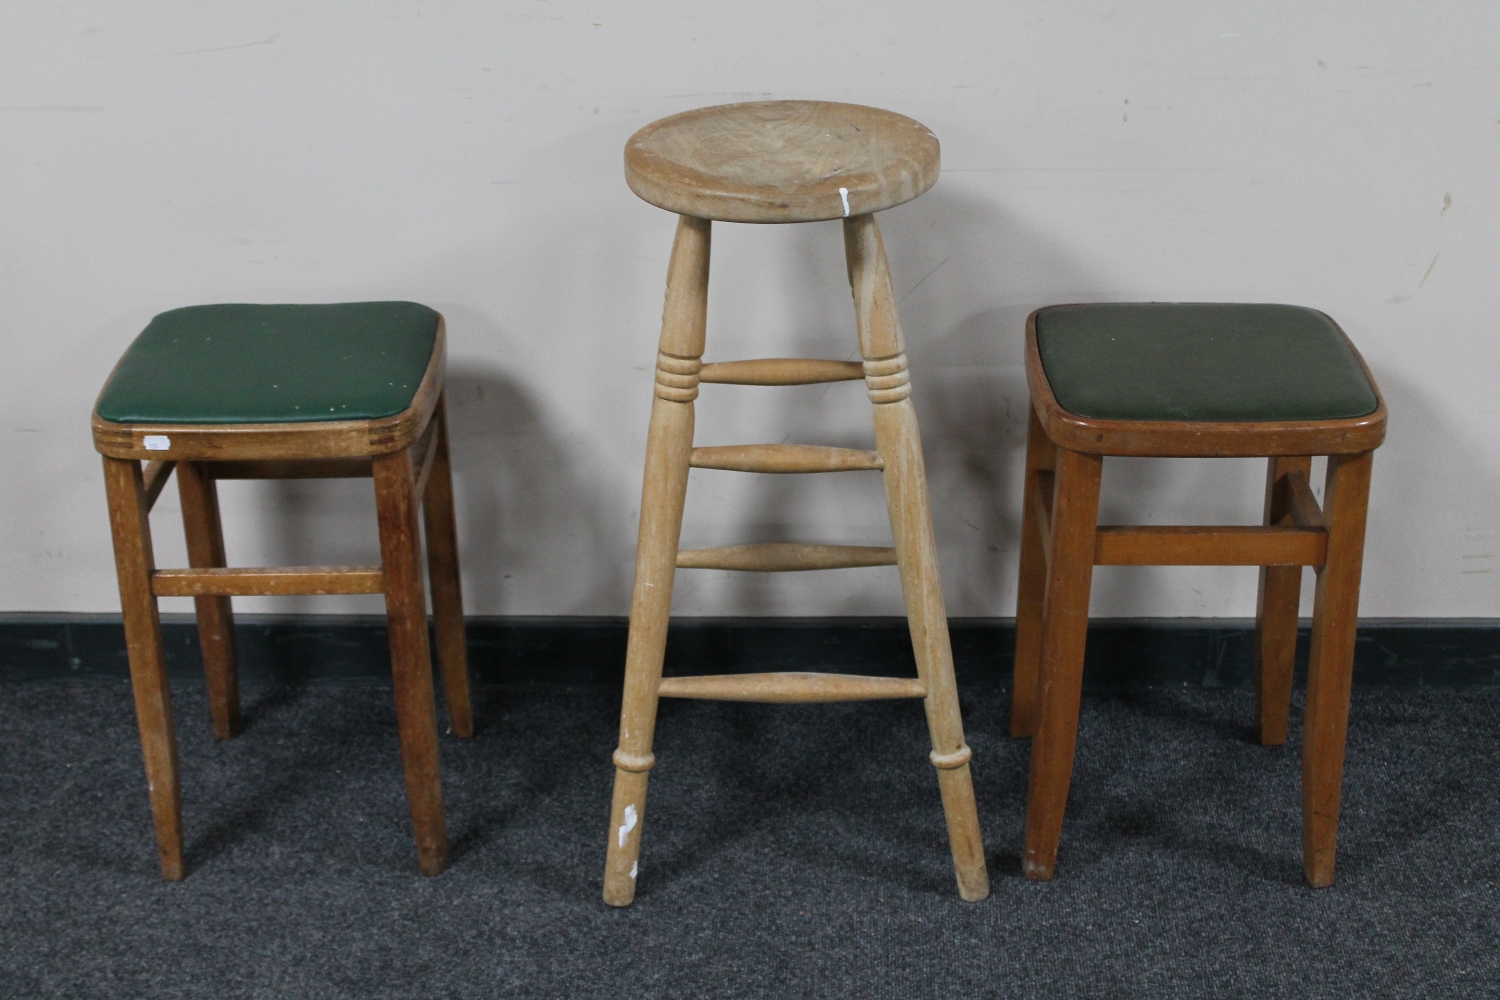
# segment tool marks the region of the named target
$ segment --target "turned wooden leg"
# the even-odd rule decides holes
[[[1025,476],[1022,494],[1022,524],[1010,734],[1013,738],[1029,738],[1035,732],[1043,616],[1047,578],[1047,564],[1038,521],[1031,498],[1039,486],[1041,473],[1052,471],[1055,465],[1055,447],[1047,436],[1034,409],[1028,407],[1028,433]]]
[[[195,598],[196,617],[214,732],[218,740],[230,739],[242,731],[236,649],[231,599],[227,596],[201,596]],[[192,568],[225,567],[226,561],[216,486],[210,467],[203,463],[183,461],[176,468],[189,563]]]
[[[1328,531],[1327,559],[1318,572],[1312,630],[1302,758],[1303,841],[1305,876],[1314,887],[1325,887],[1333,883],[1342,775],[1350,696],[1364,539],[1373,453],[1329,457],[1323,507]]]
[[[1038,718],[1033,738],[1023,861],[1024,876],[1034,880],[1050,880],[1054,870],[1074,758],[1079,713],[1102,464],[1102,457],[1058,449],[1052,510],[1051,561],[1048,570],[1041,645],[1041,667]]]
[[[150,585],[155,567],[144,485],[139,462],[105,457],[103,462],[131,676],[162,874],[167,880],[178,881],[184,876],[181,804],[175,732],[157,602]]]
[[[671,257],[646,455],[618,750],[612,755],[616,770],[602,898],[610,905],[625,906],[634,900],[649,772],[654,763],[652,744],[694,430],[694,407],[704,347],[711,229],[708,220],[680,217]]]
[[[1301,566],[1265,566],[1260,568],[1255,659],[1256,718],[1260,742],[1265,745],[1282,745],[1286,742],[1293,680],[1302,570]],[[1300,472],[1303,477],[1310,475],[1311,457],[1282,457],[1269,458],[1265,496],[1264,523],[1269,526],[1292,524],[1290,489],[1287,477],[1291,472]]]
[[[374,457],[373,468],[397,717],[407,793],[422,875],[437,875],[448,865],[425,591],[414,473],[409,449]]]
[[[846,251],[868,393],[874,407],[875,444],[883,460],[889,512],[918,673],[926,689],[925,705],[932,743],[931,762],[936,765],[960,897],[971,902],[989,895],[989,883],[969,764],[971,752],[965,742],[930,512],[923,454],[897,312],[879,230],[872,214],[845,220]]]
[[[474,731],[467,661],[463,611],[445,398],[440,397],[432,419],[436,425],[431,446],[435,450],[423,501],[423,508],[435,636],[440,671],[452,732],[463,738],[472,737]]]

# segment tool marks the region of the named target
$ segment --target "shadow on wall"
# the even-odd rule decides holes
[[[576,465],[567,443],[552,433],[529,391],[499,365],[466,358],[449,362],[446,389],[465,609],[470,614],[614,614],[628,605],[630,565],[615,557],[631,542],[608,526],[599,497],[601,484],[574,473]],[[358,564],[380,561],[373,495],[369,479],[313,482],[281,481],[260,483],[268,533],[265,545],[272,562]],[[301,613],[331,610],[383,614],[381,597],[282,598],[266,610]],[[479,331],[487,344],[503,343],[505,336],[481,315],[450,307],[444,309],[450,323]]]
[[[905,334],[920,421],[949,614],[957,617],[1014,615],[1028,398],[1024,369],[1024,320],[1034,308],[1055,302],[1105,299],[1100,281],[1057,252],[1055,240],[1005,213],[994,200],[983,200],[959,188],[939,186],[919,201],[881,215]]]
[[[565,443],[550,435],[539,408],[522,385],[497,366],[466,359],[450,367],[447,388],[459,530],[464,552],[463,570],[466,607],[478,614],[599,614],[628,606],[630,568],[614,557],[630,543],[617,530],[625,521],[605,517],[599,484],[575,473]]]

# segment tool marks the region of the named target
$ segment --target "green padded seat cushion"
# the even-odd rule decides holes
[[[1099,419],[1186,421],[1270,421],[1356,418],[1377,410],[1377,395],[1342,333],[1325,314],[1303,307],[1263,304],[1109,303],[1047,307],[1037,312],[1035,325],[1040,360],[1058,404],[1075,415]]]
[[[226,424],[331,421],[389,417],[409,408],[431,358],[440,315],[417,303],[396,301],[317,305],[218,304],[183,308],[157,315],[126,352],[98,402],[97,414],[105,420],[124,423],[179,423]]]

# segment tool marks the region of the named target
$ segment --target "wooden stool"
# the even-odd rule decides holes
[[[1333,881],[1339,803],[1372,453],[1385,437],[1386,407],[1364,362],[1338,326],[1319,311],[1282,305],[1105,304],[1056,306],[1036,311],[1027,321],[1027,368],[1031,405],[1027,452],[1011,735],[1033,738],[1023,868],[1028,879],[1052,877],[1074,756],[1093,565],[1240,565],[1261,566],[1255,681],[1260,742],[1279,746],[1287,737],[1302,566],[1316,567],[1317,580],[1303,740],[1303,845],[1306,878],[1316,887]],[[1101,469],[1103,456],[1269,457],[1263,526],[1169,527],[1097,526]],[[1313,455],[1328,455],[1324,504],[1321,510],[1307,482]]]
[[[626,180],[640,198],[680,215],[671,258],[646,460],[619,743],[604,889],[604,901],[621,907],[633,901],[658,697],[677,697],[766,702],[826,702],[886,698],[924,698],[960,894],[966,901],[986,898],[988,882],[956,690],[927,496],[923,459],[896,304],[874,213],[915,198],[936,182],[939,144],[926,128],[906,117],[865,107],[813,102],[763,102],[707,108],[663,119],[635,133],[625,149]],[[661,678],[675,568],[771,571],[892,565],[899,566],[919,676],[911,679],[792,673]],[[842,219],[862,363],[782,358],[703,364],[711,220],[771,223]],[[678,551],[685,494],[690,467],[769,473],[883,470],[895,548],[775,544]],[[876,451],[797,445],[693,447],[694,403],[700,382],[751,385],[799,385],[864,378],[874,409]]]
[[[99,397],[92,423],[96,449],[102,453],[132,679],[163,876],[174,881],[184,876],[182,825],[175,735],[156,597],[194,596],[215,736],[224,740],[241,729],[230,595],[385,594],[401,748],[421,872],[431,876],[446,868],[446,844],[418,511],[424,513],[437,644],[452,730],[466,738],[472,731],[444,400],[444,325],[439,313],[411,302],[332,305],[211,305],[176,310],[157,316],[124,354]],[[382,565],[227,569],[215,484],[218,479],[341,478],[374,477]],[[175,467],[191,569],[155,569],[148,513]]]

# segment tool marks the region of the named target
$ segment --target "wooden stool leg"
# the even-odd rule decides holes
[[[1333,883],[1343,763],[1350,696],[1364,539],[1373,453],[1329,457],[1323,504],[1328,532],[1327,560],[1318,572],[1312,632],[1302,758],[1304,867],[1307,879],[1314,887],[1325,887]]]
[[[464,623],[445,398],[440,397],[432,418],[436,425],[431,446],[435,450],[423,501],[423,505],[434,627],[440,672],[452,731],[462,738],[472,737],[474,731],[464,629]]]
[[[1045,433],[1034,409],[1028,408],[1028,435],[1022,509],[1022,529],[1016,622],[1016,631],[1010,735],[1015,738],[1028,738],[1035,732],[1042,628],[1047,576],[1047,565],[1038,522],[1031,499],[1037,489],[1040,473],[1052,471],[1055,465],[1055,447]]]
[[[241,731],[240,701],[238,684],[236,648],[231,598],[227,596],[202,596],[195,598],[196,617],[214,732],[218,740],[230,739]],[[225,567],[226,561],[216,486],[209,467],[202,463],[182,461],[176,467],[189,564],[193,568]]]
[[[167,880],[178,881],[184,876],[181,804],[175,733],[157,602],[151,588],[154,559],[143,479],[139,462],[105,457],[103,462],[131,676],[162,873]]]
[[[1266,566],[1260,568],[1255,661],[1256,714],[1259,739],[1263,745],[1282,745],[1286,742],[1293,680],[1302,566]],[[1273,457],[1268,460],[1264,521],[1267,526],[1292,524],[1290,490],[1286,476],[1299,471],[1304,477],[1310,475],[1311,457]]]
[[[872,214],[848,219],[845,223],[846,251],[868,393],[874,407],[875,443],[884,463],[884,478],[895,546],[918,672],[927,690],[925,704],[932,744],[930,759],[937,769],[959,892],[962,899],[975,902],[989,896],[989,883],[969,764],[971,752],[965,742],[930,512],[923,455],[895,302],[878,227]]]
[[[1035,880],[1050,880],[1054,869],[1074,758],[1079,713],[1102,464],[1102,457],[1058,449],[1052,513],[1051,561],[1048,570],[1042,635],[1039,710],[1032,746],[1023,867],[1025,877]]]
[[[373,466],[394,689],[406,787],[422,875],[435,875],[446,869],[447,853],[432,673],[416,492],[410,449],[374,457]]]
[[[682,216],[679,221],[668,272],[667,291],[647,445],[618,749],[612,757],[616,768],[603,896],[609,905],[624,906],[634,901],[649,771],[654,763],[652,744],[694,430],[694,407],[705,340],[710,241],[710,222]]]

